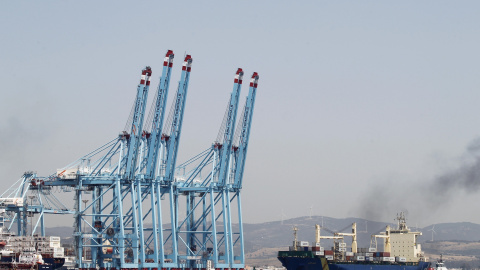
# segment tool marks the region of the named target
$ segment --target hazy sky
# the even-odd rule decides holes
[[[410,222],[422,226],[440,222],[469,221],[479,223],[480,180],[476,155],[480,125],[480,1],[263,1],[210,2],[110,1],[2,1],[0,11],[0,182],[3,190],[29,169],[45,176],[112,139],[123,129],[129,115],[141,69],[150,64],[153,70],[153,86],[158,84],[164,54],[169,48],[176,54],[171,84],[173,91],[179,78],[184,53],[192,54],[193,64],[182,134],[179,162],[209,147],[216,138],[231,90],[234,73],[239,66],[248,76],[256,70],[260,77],[244,179],[243,200],[244,221],[248,223],[279,220],[283,211],[287,218],[308,215],[311,208],[313,215],[371,218],[380,221],[391,221],[399,210],[408,210]],[[245,86],[242,93],[242,103],[249,88]]]

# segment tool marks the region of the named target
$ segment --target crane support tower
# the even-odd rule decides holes
[[[240,67],[235,74],[233,87],[218,137],[207,149],[177,166],[177,159],[193,58],[187,54],[183,61],[181,75],[169,115],[166,116],[167,100],[174,57],[174,53],[169,50],[165,56],[160,80],[148,116],[146,106],[153,70],[149,66],[142,70],[132,110],[125,129],[114,139],[49,176],[41,177],[34,172],[27,172],[9,189],[2,194],[0,200],[0,214],[6,223],[5,231],[15,231],[22,236],[38,234],[45,235],[45,217],[49,214],[73,214],[74,224],[75,267],[81,270],[92,269],[150,269],[154,270],[205,269],[243,269],[245,265],[244,243],[241,204],[241,188],[259,76],[255,71],[250,78],[248,95],[238,121],[237,116],[244,73]],[[53,194],[52,190],[74,193],[73,205],[63,201]],[[28,218],[37,215],[35,227],[32,220],[28,231]]]

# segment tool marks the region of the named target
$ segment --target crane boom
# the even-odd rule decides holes
[[[255,101],[256,91],[257,89],[259,76],[257,72],[253,72],[250,82],[250,86],[244,110],[244,113],[241,120],[242,122],[242,126],[240,138],[238,147],[234,148],[235,164],[234,173],[234,177],[233,186],[238,189],[241,188],[247,150],[249,138]]]
[[[164,59],[162,75],[160,81],[157,92],[157,98],[155,102],[154,118],[152,122],[152,127],[147,157],[147,170],[146,175],[151,179],[155,179],[155,171],[157,163],[159,149],[161,145],[161,137],[164,118],[165,112],[166,102],[168,94],[169,85],[170,81],[171,71],[173,64],[174,53],[170,50],[168,50]]]
[[[176,161],[182,126],[184,110],[190,75],[192,62],[193,60],[190,55],[186,55],[184,62],[182,66],[182,70],[181,79],[179,83],[177,94],[175,98],[174,113],[173,120],[171,124],[170,134],[168,135],[162,134],[162,140],[165,144],[166,151],[166,157],[165,178],[163,178],[167,181],[173,181]]]
[[[220,148],[220,153],[218,183],[219,186],[223,186],[226,184],[227,172],[229,168],[230,155],[232,147],[233,138],[234,132],[234,128],[238,107],[239,96],[240,94],[243,76],[243,70],[240,68],[238,68],[234,80],[234,84],[229,103],[228,107],[226,125],[225,130],[223,136],[223,144],[215,144],[216,148]]]
[[[128,141],[127,162],[125,175],[127,179],[134,179],[135,174],[138,155],[139,144],[141,139],[144,116],[145,110],[146,100],[148,95],[148,91],[150,84],[150,80],[152,72],[151,68],[148,65],[142,72],[140,83],[137,88],[137,94],[135,103],[134,112],[130,135]]]

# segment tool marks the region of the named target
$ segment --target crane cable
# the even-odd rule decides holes
[[[229,106],[230,104],[231,98],[230,98],[226,108],[223,120],[221,125],[215,142],[218,143],[222,143],[223,145],[224,141],[222,140],[222,136],[223,136],[225,131],[228,114],[229,110]]]

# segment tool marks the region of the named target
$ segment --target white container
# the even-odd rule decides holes
[[[395,262],[395,257],[388,257],[390,262]]]
[[[377,251],[376,248],[369,248],[369,252],[376,252]]]
[[[355,260],[358,261],[365,261],[365,257],[363,256],[356,256]]]
[[[300,246],[304,247],[308,247],[309,246],[309,242],[305,241],[301,241],[300,244]]]
[[[52,242],[52,241],[56,242],[60,242],[61,238],[57,236],[50,236],[45,238],[47,239],[45,240]]]
[[[347,249],[344,247],[337,249],[341,252],[346,252]]]
[[[324,257],[328,260],[333,260],[333,258],[334,260],[333,255],[327,255]]]
[[[374,257],[366,257],[366,259],[365,257],[366,261],[374,261]]]
[[[406,262],[406,258],[404,257],[395,257],[395,261],[398,262]]]
[[[50,245],[50,247],[55,248],[56,248],[60,247],[60,243],[56,242],[51,242]]]
[[[317,256],[324,256],[324,252],[322,251],[316,251],[315,254]]]
[[[324,252],[324,247],[320,247],[320,251],[323,252]]]
[[[341,247],[342,248],[347,246],[346,243],[339,243],[339,247]]]
[[[354,253],[352,252],[346,252],[345,256],[354,256]]]
[[[315,245],[313,246],[320,247],[321,246],[320,243],[315,243]]]
[[[373,257],[373,253],[369,252],[364,254],[366,255],[364,256],[369,257]]]

